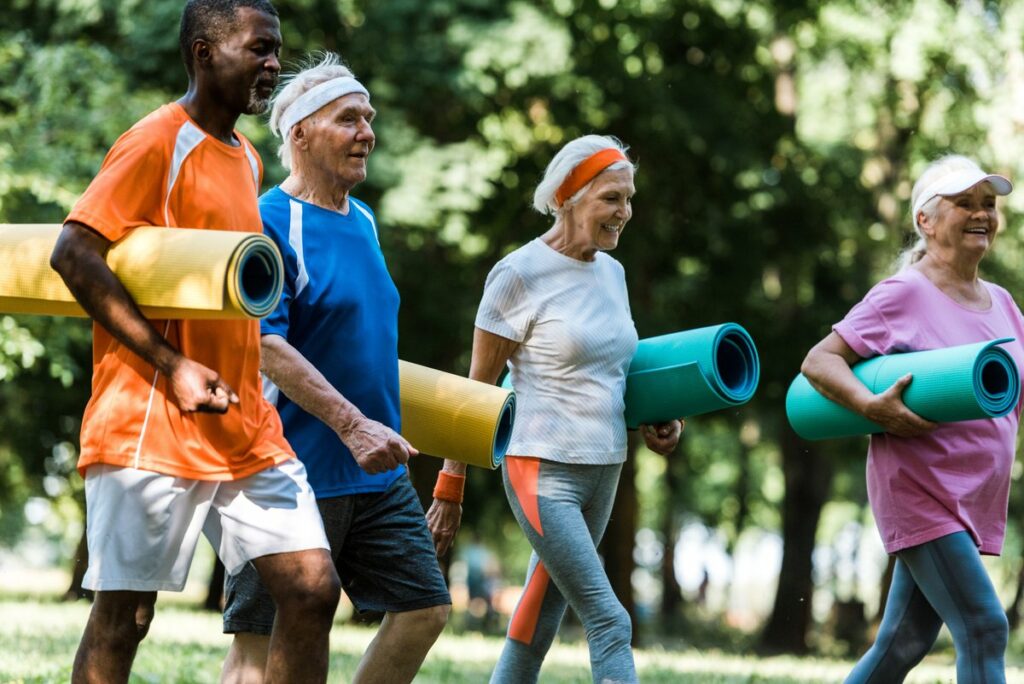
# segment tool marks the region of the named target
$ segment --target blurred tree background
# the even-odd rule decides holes
[[[862,646],[885,593],[886,563],[867,507],[863,472],[866,440],[802,443],[786,425],[782,397],[804,354],[890,268],[910,229],[908,201],[912,181],[928,161],[947,152],[967,153],[992,170],[1024,179],[1024,4],[1018,2],[922,0],[543,0],[279,0],[286,65],[317,49],[337,50],[369,88],[379,114],[369,179],[354,193],[377,208],[387,260],[403,297],[400,348],[402,358],[461,374],[467,371],[473,319],[486,274],[497,259],[547,229],[546,220],[530,209],[532,190],[555,151],[574,136],[597,131],[621,137],[639,163],[633,219],[615,255],[625,266],[640,337],[727,321],[738,321],[754,335],[762,358],[762,386],[749,406],[690,420],[680,449],[667,459],[633,447],[603,551],[616,589],[637,620],[639,639],[681,638],[690,643],[755,643],[767,651],[839,653]],[[180,2],[168,0],[8,0],[0,37],[0,223],[52,223],[61,221],[117,136],[145,113],[183,93],[186,81],[176,47]],[[0,549],[44,541],[70,570],[81,535],[81,480],[74,470],[80,414],[89,391],[90,327],[82,320],[0,316]],[[498,473],[471,472],[460,543],[481,539],[501,561],[508,585],[520,583],[529,551],[506,505]],[[983,272],[1016,294],[1024,293],[1023,192],[1003,201],[1004,231]],[[1014,492],[1005,555],[989,565],[1016,626],[1024,599],[1024,493]],[[239,124],[264,154],[267,187],[284,178],[264,120],[249,117]],[[422,457],[412,470],[425,497],[440,462]]]

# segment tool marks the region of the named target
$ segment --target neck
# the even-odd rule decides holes
[[[958,258],[954,255],[941,252],[937,250],[927,252],[918,263],[918,267],[934,280],[938,279],[944,282],[974,285],[978,282],[978,266],[981,259],[970,259]]]
[[[234,136],[234,127],[241,112],[230,111],[219,101],[204,91],[200,90],[195,81],[191,79],[187,93],[177,101],[194,121],[208,134],[224,143],[234,146],[240,144]]]
[[[351,187],[339,184],[335,179],[327,179],[317,175],[304,173],[296,167],[280,186],[282,190],[296,198],[323,208],[345,214],[349,213],[348,198]]]
[[[541,238],[548,246],[560,253],[580,261],[593,262],[596,257],[597,249],[591,246],[585,247],[573,242],[571,236],[575,231],[571,230],[571,222],[567,220],[564,214],[560,214],[555,223]]]

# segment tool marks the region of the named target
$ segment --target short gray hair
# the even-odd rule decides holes
[[[569,142],[558,152],[548,165],[543,176],[534,193],[533,208],[543,214],[556,214],[561,207],[556,202],[555,195],[567,176],[583,161],[600,150],[610,148],[618,149],[625,156],[629,148],[613,136],[585,135]],[[591,185],[592,180],[564,202],[562,206],[575,204]],[[616,161],[605,170],[636,169],[632,163],[624,161]]]
[[[337,54],[325,51],[309,54],[303,62],[299,71],[285,75],[282,80],[283,85],[273,97],[269,125],[274,135],[280,135],[279,124],[285,112],[301,95],[319,84],[341,77],[354,77],[353,73]],[[291,171],[291,149],[290,140],[284,138],[278,150],[278,155],[284,168]]]

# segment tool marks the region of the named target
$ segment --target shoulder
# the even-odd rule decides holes
[[[111,149],[112,153],[125,153],[144,157],[149,164],[161,160],[169,164],[182,133],[182,129],[190,123],[186,117],[177,115],[172,105],[164,105],[141,119],[119,137]],[[206,135],[197,129],[192,137],[200,140]]]
[[[261,218],[265,233],[277,242],[287,242],[287,236],[290,230],[291,216],[291,204],[288,197],[279,187],[275,186],[259,197],[258,204]]]
[[[369,205],[363,201],[350,195],[349,198],[350,204],[361,214],[369,218],[375,219],[375,214]]]
[[[609,254],[605,252],[598,252],[596,256],[598,262],[602,268],[618,275],[624,277],[625,271],[623,265],[619,261]]]
[[[906,269],[879,282],[865,295],[864,300],[872,303],[880,310],[902,310],[907,309],[909,304],[925,296],[931,286],[926,276],[912,269]]]
[[[994,283],[987,281],[982,281],[988,289],[996,303],[1003,308],[1015,312],[1018,316],[1021,315],[1019,307],[1010,292],[1003,287]]]

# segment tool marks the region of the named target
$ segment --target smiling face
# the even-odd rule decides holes
[[[222,100],[232,105],[237,112],[248,114],[260,114],[267,110],[281,69],[279,55],[282,41],[279,22],[277,17],[249,7],[236,8],[234,22],[226,28],[223,35],[207,46],[209,58],[209,74],[211,86]]]
[[[928,251],[935,250],[953,258],[975,260],[981,259],[994,242],[998,226],[995,193],[989,182],[982,182],[959,194],[941,197],[932,217],[921,211],[918,217],[919,224],[929,242]]]
[[[352,92],[328,104],[296,125],[302,129],[298,134],[303,140],[295,159],[306,172],[331,181],[331,184],[350,189],[365,179],[367,158],[375,146],[375,137],[372,127],[375,111],[364,94]]]
[[[615,170],[605,170],[595,177],[586,193],[573,205],[567,208],[565,217],[567,236],[574,247],[581,252],[585,259],[590,260],[596,251],[609,251],[617,248],[621,232],[632,216],[631,199],[635,193],[633,168]]]

